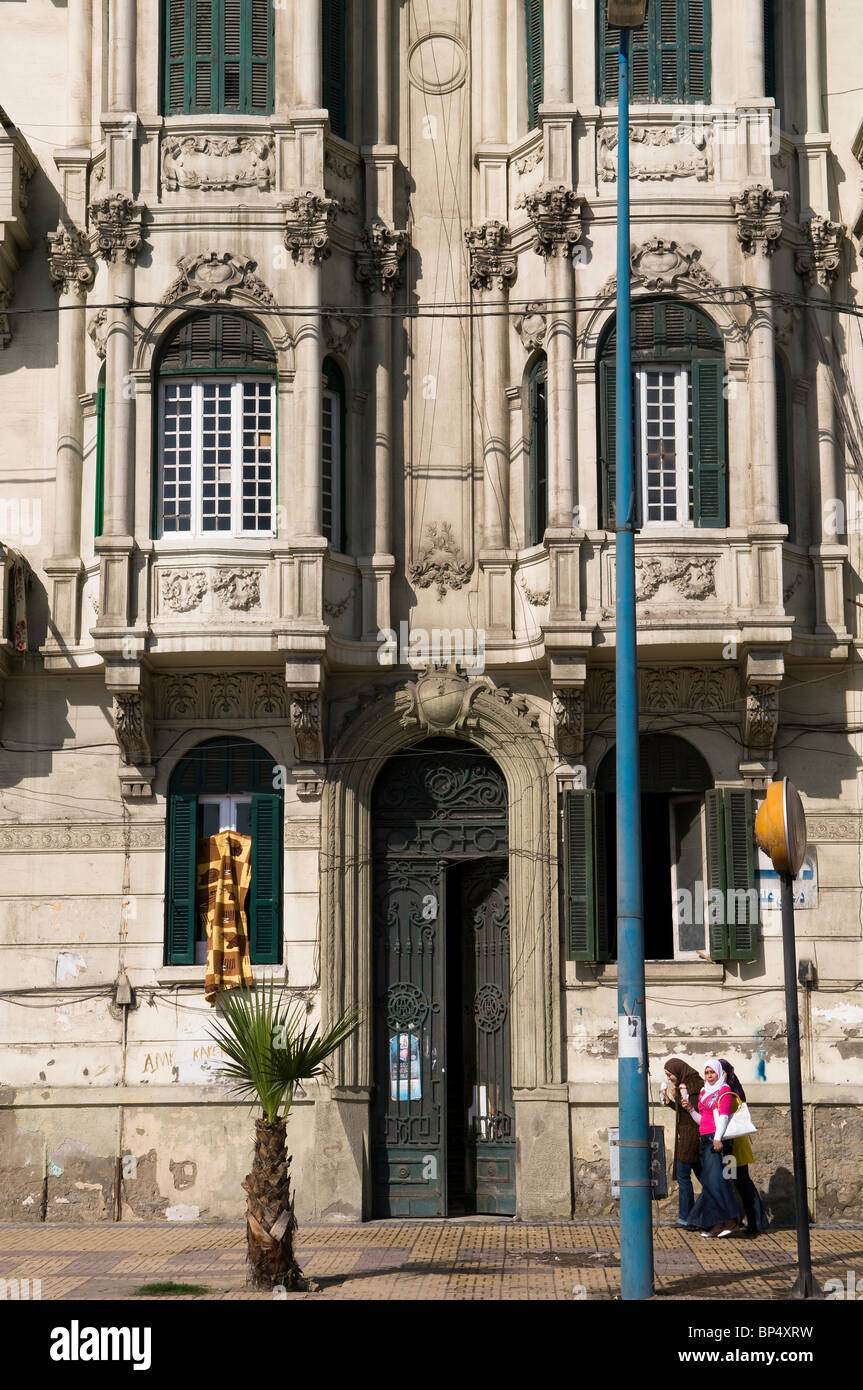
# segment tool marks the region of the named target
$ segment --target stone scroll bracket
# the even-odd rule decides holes
[[[739,767],[740,772],[749,785],[762,788],[774,777],[776,769],[775,744],[779,722],[779,692],[784,674],[784,659],[782,654],[768,651],[752,651],[747,654],[743,673],[743,695],[742,728],[744,751]]]
[[[153,695],[152,680],[149,670],[132,660],[128,665],[111,663],[106,666],[106,686],[112,701],[112,716],[120,757],[119,778],[123,800],[139,800],[152,797],[155,768],[152,759],[153,729]]]
[[[324,721],[325,717],[324,672],[319,662],[301,661],[287,661],[285,675],[294,765],[293,774],[300,800],[319,800],[322,794],[325,782],[324,762],[325,758]]]

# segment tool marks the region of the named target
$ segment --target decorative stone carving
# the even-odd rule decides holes
[[[423,729],[432,735],[464,729],[477,729],[480,717],[472,708],[479,695],[489,696],[510,707],[533,728],[537,728],[539,717],[522,695],[514,696],[509,688],[495,686],[487,676],[469,680],[459,669],[459,663],[451,662],[447,664],[431,665],[416,679],[397,689],[394,700],[394,708],[403,727]]]
[[[113,714],[115,731],[123,763],[130,765],[150,764],[150,747],[149,726],[150,716],[148,702],[141,690],[126,694],[115,694],[113,700]]]
[[[357,170],[357,166],[348,160],[337,156],[334,151],[327,149],[325,153],[325,168],[331,170],[335,176],[350,185],[354,184]]]
[[[582,216],[583,200],[577,196],[573,190],[562,185],[544,185],[534,191],[522,194],[516,202],[516,207],[525,209],[535,229],[533,249],[545,258],[556,257],[569,254],[571,247],[581,240],[583,229]]]
[[[133,264],[143,245],[142,223],[144,207],[122,193],[113,193],[96,199],[90,204],[89,215],[92,228],[91,241],[91,251],[108,262]]]
[[[630,177],[636,181],[670,181],[688,178],[704,181],[711,179],[714,173],[713,145],[709,129],[703,125],[693,127],[691,133],[681,135],[681,127],[655,127],[633,126],[630,131]],[[616,129],[603,127],[598,131],[598,146],[597,163],[600,182],[615,182],[617,178],[617,161],[612,152],[617,151],[618,139]]]
[[[738,223],[738,239],[745,255],[752,255],[759,251],[766,256],[772,255],[779,245],[782,234],[782,220],[790,195],[758,184],[745,188],[741,194],[733,196],[731,200]]]
[[[236,569],[227,571],[220,571],[212,583],[213,591],[227,608],[247,611],[252,608],[260,606],[260,570]]]
[[[815,215],[803,224],[809,245],[806,249],[798,253],[796,260],[796,272],[809,283],[814,283],[824,288],[829,288],[837,278],[841,263],[842,246],[847,230],[844,225],[819,216]]]
[[[543,590],[535,590],[529,587],[523,578],[521,580],[521,587],[529,604],[535,607],[541,607],[547,605],[550,600],[550,587]]]
[[[527,305],[523,312],[515,316],[513,323],[524,347],[528,351],[537,350],[543,346],[547,331],[547,315],[544,306],[534,302]]]
[[[671,584],[682,597],[693,600],[702,600],[716,593],[715,574],[717,558],[690,560],[675,558],[666,561],[651,558],[636,560],[636,597],[639,602],[652,598],[664,584]]]
[[[87,821],[76,825],[18,824],[0,829],[0,852],[7,851],[14,853],[29,851],[36,852],[78,850],[101,851],[164,849],[165,843],[164,821],[158,824],[112,823]]]
[[[584,738],[585,693],[582,686],[561,686],[554,688],[552,698],[552,712],[556,747],[562,756],[572,759],[579,759],[583,756]]]
[[[467,583],[473,567],[464,560],[452,532],[452,525],[448,522],[436,522],[428,525],[425,531],[430,540],[420,554],[418,562],[408,565],[408,576],[417,588],[426,589],[433,585],[437,587],[440,601],[444,598],[448,589],[458,590]]]
[[[407,232],[392,230],[380,219],[363,229],[362,244],[356,253],[355,262],[355,277],[370,292],[377,291],[391,296],[399,283],[400,263],[406,252],[408,241]]]
[[[320,844],[320,823],[316,820],[301,820],[287,819],[284,825],[284,847],[309,848],[317,848]]]
[[[61,293],[85,293],[95,280],[95,264],[90,251],[89,239],[75,227],[61,220],[55,232],[47,234],[49,276],[55,289]]]
[[[732,664],[725,663],[720,665],[672,667],[640,667],[638,673],[639,695],[639,709],[645,713],[707,712],[718,715],[724,714],[730,722],[739,719],[741,704],[739,671]],[[611,667],[588,671],[586,687],[586,713],[594,715],[606,715],[615,709],[615,673]]]
[[[169,305],[186,296],[194,297],[207,302],[216,302],[222,299],[230,300],[236,291],[267,306],[276,304],[273,295],[261,279],[254,273],[258,263],[249,257],[228,252],[209,251],[178,259],[177,263],[180,273],[163,297],[163,303]]]
[[[516,170],[519,175],[524,175],[532,171],[542,165],[544,161],[544,150],[542,145],[540,145],[515,161]]]
[[[295,768],[293,774],[297,787],[297,794],[299,799],[305,801],[320,799],[323,792],[324,778],[321,772],[308,768]]]
[[[331,255],[329,229],[340,207],[339,201],[308,191],[291,198],[283,206],[285,213],[285,229],[284,243],[296,263],[307,261],[309,265],[318,266]]]
[[[361,321],[356,316],[332,315],[326,315],[323,320],[323,335],[326,346],[329,351],[347,355]]]
[[[161,604],[175,612],[187,612],[199,607],[208,589],[206,572],[198,570],[187,571],[160,571]]]
[[[101,308],[91,317],[87,330],[97,354],[101,360],[105,360],[107,347],[108,313],[107,308]]]
[[[292,691],[290,698],[290,717],[294,756],[297,762],[323,763],[324,755],[322,728],[322,703],[320,694],[316,692]]]
[[[861,824],[858,817],[827,817],[817,819],[807,816],[807,837],[810,843],[818,841],[848,841],[859,843],[861,836]],[[2,844],[2,836],[0,836],[0,844]]]
[[[234,672],[227,681],[222,677],[201,673],[159,676],[155,680],[155,699],[156,719],[163,721],[207,722],[217,717],[243,719],[273,718],[283,720],[289,717],[288,698],[284,680],[278,672]]]
[[[496,220],[489,220],[480,226],[467,228],[464,233],[470,260],[470,284],[476,290],[489,290],[495,286],[501,293],[514,282],[517,274],[517,258],[509,248],[510,237],[508,227]]]
[[[344,615],[352,599],[358,590],[360,586],[355,583],[348,591],[341,600],[334,602],[325,599],[323,605],[324,613],[328,616],[337,619]]]
[[[675,241],[654,237],[631,251],[631,282],[633,286],[642,286],[651,291],[676,290],[682,280],[701,288],[713,290],[719,288],[719,281],[701,265],[702,250],[692,244],[682,244]],[[604,285],[600,293],[602,297],[615,295],[617,287],[617,278],[613,275]]]
[[[746,693],[746,700],[744,726],[744,742],[748,749],[770,752],[774,744],[779,722],[779,687],[774,684],[749,683]]]
[[[172,134],[165,139],[162,146],[162,180],[165,191],[174,192],[183,189],[223,191],[238,188],[255,188],[265,193],[272,185],[274,177],[274,141],[272,135],[239,135],[215,136],[200,134]]]

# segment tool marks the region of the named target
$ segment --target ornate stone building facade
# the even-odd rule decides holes
[[[205,0],[71,0],[63,10],[29,0],[5,14],[0,76],[0,393],[2,989],[0,993],[0,1215],[11,1219],[238,1218],[249,1149],[249,1118],[215,1078],[195,888],[195,841],[226,827],[253,838],[250,932],[254,977],[280,981],[326,1019],[358,1006],[363,1022],[329,1080],[300,1099],[290,1126],[300,1216],[325,1220],[481,1211],[552,1217],[601,1212],[609,1205],[607,1128],[616,1121],[614,910],[614,323],[617,151],[614,43],[600,4],[552,0]],[[652,0],[650,27],[637,35],[632,144],[635,419],[649,1037],[654,1094],[666,1055],[731,1057],[755,1104],[758,1178],[777,1217],[790,1213],[790,1166],[780,924],[751,842],[751,816],[768,779],[788,774],[804,794],[811,841],[798,912],[798,956],[813,963],[801,1002],[812,1209],[823,1219],[863,1214],[860,802],[860,337],[850,310],[860,275],[862,133],[856,76],[859,24],[833,0]]]

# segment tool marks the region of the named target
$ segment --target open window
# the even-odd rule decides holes
[[[745,788],[714,788],[707,764],[687,741],[668,735],[644,736],[640,746],[645,958],[649,960],[753,960],[757,958],[759,909],[755,875],[753,792]],[[564,907],[568,958],[579,961],[598,962],[616,959],[615,753],[612,749],[599,766],[596,789],[563,793]]]
[[[274,760],[260,746],[243,739],[220,738],[205,742],[190,750],[175,769],[169,785],[166,884],[166,964],[194,964],[206,960],[206,938],[197,891],[197,867],[210,837],[226,829],[251,838],[251,883],[247,904],[251,963],[278,963],[281,958],[281,924],[282,792],[273,789]]]

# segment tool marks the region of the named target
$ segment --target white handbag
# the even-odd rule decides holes
[[[736,1111],[730,1118],[722,1139],[732,1139],[745,1136],[757,1132],[756,1127],[752,1121],[747,1103],[741,1103]]]

